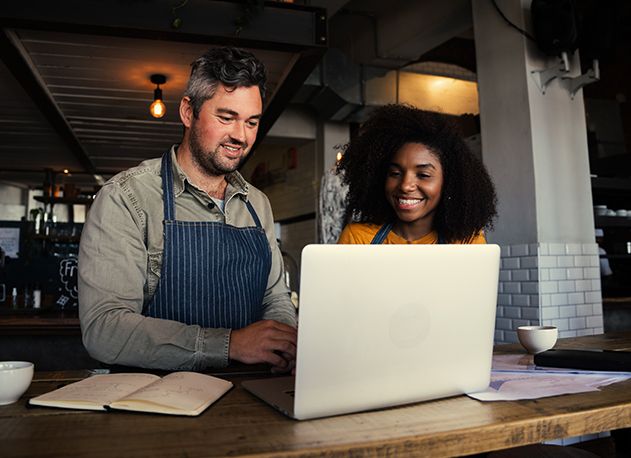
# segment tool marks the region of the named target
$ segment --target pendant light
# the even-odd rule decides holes
[[[167,79],[165,75],[159,74],[154,74],[150,76],[151,82],[157,86],[154,92],[154,100],[150,107],[150,112],[153,117],[158,118],[162,118],[166,111],[166,107],[162,99],[162,91],[160,87],[161,84],[165,84]]]

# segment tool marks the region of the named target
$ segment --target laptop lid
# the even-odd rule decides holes
[[[308,245],[302,251],[298,341],[293,414],[298,420],[379,408],[483,390],[489,385],[494,334],[500,252],[498,245]]]

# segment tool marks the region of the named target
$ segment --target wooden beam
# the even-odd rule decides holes
[[[264,115],[261,121],[258,137],[255,147],[260,143],[279,116],[289,103],[291,99],[301,87],[303,83],[320,62],[326,49],[314,49],[297,54],[281,80],[278,89],[265,109]]]
[[[64,0],[62,4],[48,0],[22,0],[15,2],[4,2],[0,14],[0,27],[20,28],[113,36],[228,45],[293,52],[297,52],[309,47],[326,45],[326,10],[319,8],[313,8],[275,2],[264,2],[261,8],[252,2],[242,2],[207,0],[189,0],[180,7],[172,0],[132,1]]]

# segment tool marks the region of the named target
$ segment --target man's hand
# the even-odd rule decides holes
[[[271,364],[273,372],[289,371],[294,368],[296,354],[297,332],[294,328],[283,323],[271,320],[261,320],[241,329],[231,331],[229,354],[230,359],[248,364],[267,363]]]

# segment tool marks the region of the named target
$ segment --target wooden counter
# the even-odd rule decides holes
[[[81,335],[80,326],[77,311],[59,311],[57,310],[36,312],[31,310],[20,313],[13,313],[5,308],[0,315],[0,335]]]
[[[97,368],[101,365],[89,356],[82,342],[80,324],[76,310],[65,311],[49,310],[34,311],[30,310],[19,310],[12,314],[10,309],[4,308],[0,314],[0,360],[27,360],[35,363],[36,370],[51,370]]]
[[[631,427],[631,381],[605,386],[602,391],[515,402],[481,402],[462,396],[363,413],[306,421],[295,421],[280,414],[241,388],[240,383],[247,376],[234,374],[226,376],[235,382],[235,388],[197,418],[118,412],[93,412],[40,408],[26,408],[27,398],[52,390],[62,383],[85,377],[85,372],[58,372],[54,373],[38,373],[28,392],[18,403],[0,408],[0,441],[3,457],[30,456],[152,457],[157,456],[314,456],[340,457],[372,455],[430,456],[437,457],[465,455],[535,443],[542,441]],[[631,333],[560,340],[556,348],[599,348],[618,349],[631,348]],[[498,352],[523,352],[515,345],[498,348]]]

